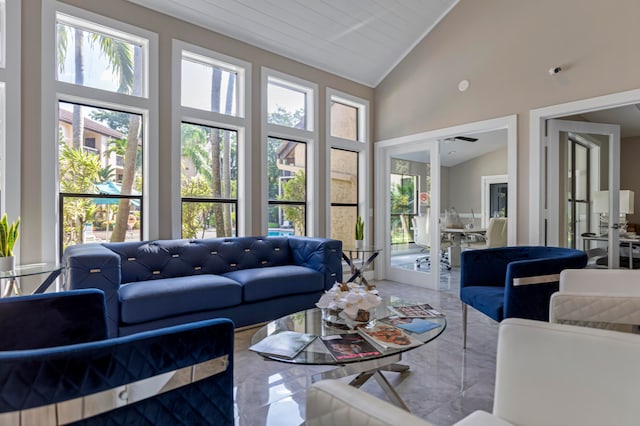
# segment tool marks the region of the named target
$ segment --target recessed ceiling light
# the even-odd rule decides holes
[[[469,87],[469,81],[465,79],[459,82],[458,87],[459,91],[463,92],[467,90]]]
[[[450,151],[449,150],[448,155],[452,155],[456,153],[456,151]]]

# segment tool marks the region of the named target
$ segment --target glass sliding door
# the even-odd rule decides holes
[[[388,279],[436,289],[438,287],[440,271],[440,236],[437,212],[440,210],[438,190],[439,174],[438,143],[422,141],[389,150],[387,160],[388,171],[385,178],[386,196],[386,234],[385,255],[387,275]]]

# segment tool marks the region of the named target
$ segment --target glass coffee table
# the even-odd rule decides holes
[[[422,345],[399,349],[391,348],[384,350],[376,346],[381,354],[365,358],[357,358],[337,361],[329,352],[321,340],[317,338],[303,350],[294,359],[289,359],[261,354],[266,359],[286,363],[308,365],[328,365],[337,367],[312,376],[312,382],[324,379],[334,379],[357,375],[349,384],[355,387],[361,387],[369,378],[374,378],[385,392],[391,401],[408,411],[408,408],[385,377],[380,371],[404,372],[409,369],[409,365],[397,364],[402,358],[403,353],[425,344],[439,337],[447,326],[446,318],[443,316],[426,319],[439,325],[435,328],[420,334],[406,332],[419,341]],[[270,322],[259,329],[253,336],[251,340],[252,345],[271,335],[284,331],[293,331],[310,334],[321,337],[354,332],[354,330],[346,330],[327,325],[323,319],[323,311],[317,308],[291,314]],[[387,306],[403,306],[420,304],[425,302],[409,301],[393,297],[383,298],[383,302],[376,309],[376,319],[395,315]]]

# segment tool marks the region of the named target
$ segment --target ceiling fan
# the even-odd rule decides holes
[[[447,138],[446,137],[445,142],[453,142],[456,140],[458,140],[468,142],[476,142],[480,139],[476,138],[469,137],[463,136],[455,136],[453,137]]]

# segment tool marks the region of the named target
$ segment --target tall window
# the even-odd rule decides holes
[[[56,43],[55,75],[57,82],[57,138],[52,141],[58,156],[59,238],[61,249],[69,245],[107,241],[111,242],[141,240],[145,223],[144,204],[145,183],[144,174],[146,114],[140,111],[140,102],[135,98],[148,98],[148,39],[58,10],[55,27]],[[113,99],[117,99],[120,104],[114,107]],[[118,94],[115,98],[107,92]],[[84,94],[79,101],[79,93]]]
[[[366,226],[367,189],[368,157],[369,147],[367,135],[368,117],[368,105],[367,101],[327,88],[327,114],[329,118],[327,128],[328,137],[329,173],[330,202],[329,223],[330,234],[331,238],[340,239],[344,244],[352,245],[355,237],[354,233],[357,217],[362,215]]]
[[[315,162],[314,152],[317,146],[317,128],[314,102],[316,90],[315,85],[298,79],[268,70],[264,70],[264,79],[266,94],[266,109],[264,129],[266,148],[267,221],[269,235],[311,235],[315,231],[308,226],[313,213],[308,207],[316,192],[312,189],[317,183],[312,172]]]
[[[238,235],[238,210],[239,174],[243,169],[240,164],[241,152],[241,134],[244,130],[244,109],[245,99],[239,96],[244,92],[246,64],[228,57],[176,41],[174,47],[180,54],[180,92],[181,106],[178,113],[181,124],[180,146],[181,170],[181,234],[183,238],[229,237]]]

